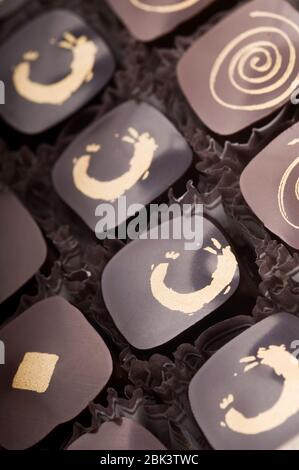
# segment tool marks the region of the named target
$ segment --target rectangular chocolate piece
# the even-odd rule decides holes
[[[298,345],[299,329],[299,320],[294,316],[283,313],[271,316],[250,328],[218,351],[197,373],[190,384],[189,395],[192,411],[199,425],[212,446],[218,450],[276,450],[293,444],[298,451],[298,445],[299,407],[299,366],[296,354]]]
[[[134,37],[139,40],[144,42],[156,39],[168,33],[174,29],[180,24],[189,19],[203,10],[215,0],[121,0],[107,0],[109,4],[126,26]]]
[[[223,135],[234,134],[268,116],[291,100],[292,93],[298,84],[299,62],[297,51],[299,47],[299,12],[283,0],[254,0],[239,8],[197,40],[185,54],[178,65],[178,78],[183,92],[196,113],[206,126],[216,133]]]
[[[10,15],[18,9],[25,3],[29,0],[0,0],[0,20]]]
[[[53,10],[35,19],[9,38],[0,49],[1,63],[1,78],[6,86],[6,104],[0,107],[0,114],[6,122],[17,130],[27,134],[36,134],[46,130],[55,125],[76,111],[90,100],[101,90],[111,77],[114,70],[114,60],[104,41],[79,17],[65,10]]]
[[[240,182],[242,192],[247,202],[253,211],[270,231],[274,233],[295,249],[299,249],[299,124],[297,123],[279,136],[274,140],[258,155],[251,161],[242,174]]]
[[[102,281],[103,296],[107,307],[116,325],[131,345],[142,350],[158,347],[173,339],[214,311],[228,300],[235,292],[239,283],[239,270],[237,260],[223,234],[208,219],[203,219],[203,245],[200,249],[186,250],[183,236],[179,239],[153,239],[149,232],[146,238],[131,242],[114,257],[104,270]],[[165,229],[166,221],[162,226],[161,234]],[[181,219],[175,223],[182,225]]]
[[[52,297],[36,304],[0,331],[0,340],[5,344],[5,364],[1,366],[0,397],[0,443],[5,449],[20,450],[28,448],[36,444],[58,425],[75,417],[103,390],[112,373],[112,359],[109,351],[101,338],[77,309],[60,297]]]
[[[47,248],[41,232],[29,213],[21,204],[17,198],[10,191],[0,191],[0,212],[1,216],[0,233],[1,246],[0,247],[0,271],[1,275],[0,290],[0,303],[6,300],[19,289],[36,274],[45,261],[47,252]]]
[[[120,225],[127,219],[127,213],[120,211],[118,201],[122,196],[126,197],[126,204],[127,208],[134,204],[140,204],[147,205],[163,193],[187,171],[192,161],[192,152],[184,139],[169,121],[157,110],[148,104],[130,101],[123,104],[95,122],[78,136],[66,150],[57,163],[53,171],[53,182],[56,190],[62,199],[85,221],[92,231],[96,231],[99,237],[104,230],[97,224],[103,219],[108,204],[114,211],[117,217],[108,223],[108,230]]]

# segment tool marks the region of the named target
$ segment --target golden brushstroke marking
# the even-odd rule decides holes
[[[91,199],[108,201],[110,202],[116,200],[135,185],[140,179],[148,178],[151,165],[158,146],[154,138],[147,133],[139,134],[136,129],[128,128],[128,135],[123,137],[122,141],[133,146],[134,150],[133,156],[130,160],[130,169],[122,175],[114,179],[107,181],[102,181],[88,175],[91,157],[89,153],[96,153],[101,147],[96,145],[88,146],[86,150],[89,154],[81,156],[80,158],[74,160],[73,175],[73,180],[76,188],[83,194]]]
[[[181,11],[187,9],[196,4],[201,0],[182,0],[179,2],[166,5],[151,5],[142,0],[130,0],[131,4],[137,8],[147,12],[156,13],[171,13]]]
[[[249,105],[235,105],[226,101],[220,97],[216,89],[217,79],[221,69],[227,59],[233,52],[236,47],[245,40],[261,33],[268,35],[271,33],[278,35],[286,41],[289,51],[289,61],[285,71],[280,78],[276,80],[274,84],[260,88],[246,88],[238,84],[235,78],[236,71],[242,80],[250,84],[262,84],[274,78],[279,72],[283,64],[282,55],[276,45],[268,40],[261,40],[249,43],[234,54],[230,62],[228,69],[228,74],[230,82],[235,89],[245,94],[254,95],[266,95],[275,91],[285,85],[290,78],[295,69],[297,55],[295,46],[285,32],[278,28],[265,26],[253,28],[242,33],[228,43],[218,56],[213,66],[210,77],[210,90],[214,99],[222,106],[228,108],[236,110],[254,111],[268,109],[274,107],[289,98],[296,86],[299,75],[295,77],[290,86],[277,97],[270,100],[264,103]],[[297,34],[299,34],[299,26],[290,20],[280,15],[274,13],[263,11],[254,11],[250,13],[250,17],[255,18],[266,18],[278,20],[294,29]],[[265,74],[258,77],[251,77],[245,73],[247,63],[253,71]],[[271,49],[275,56],[274,64],[270,53]],[[261,53],[265,59],[264,63],[261,63]]]
[[[26,353],[18,368],[17,372],[13,380],[12,387],[13,389],[24,390],[34,392],[41,394],[46,392],[48,389],[57,363],[59,359],[59,356],[52,354],[38,353]]]
[[[29,51],[23,55],[24,62],[19,63],[14,69],[12,79],[16,90],[20,96],[34,103],[41,104],[62,105],[71,98],[74,93],[80,89],[83,84],[89,82],[93,77],[93,70],[96,62],[97,48],[94,42],[83,36],[77,38],[70,33],[64,33],[63,40],[59,43],[59,47],[71,51],[73,55],[73,59],[70,67],[71,71],[67,76],[58,82],[47,85],[32,81],[30,77],[31,73],[31,63],[39,59],[40,55],[37,51]],[[50,44],[54,43],[52,38]]]
[[[286,186],[290,176],[295,168],[299,165],[299,156],[291,163],[283,175],[282,179],[281,179],[278,191],[278,203],[280,212],[283,218],[288,225],[295,229],[299,229],[299,225],[296,224],[291,221],[287,213],[284,201],[285,193]],[[299,179],[298,177],[295,186],[295,196],[299,202]],[[289,147],[295,145],[299,143],[299,139],[295,139],[288,143]]]
[[[234,432],[246,435],[254,435],[269,431],[282,425],[290,418],[299,412],[299,367],[297,359],[287,351],[284,345],[277,346],[272,344],[269,348],[261,348],[258,350],[257,357],[244,358],[239,362],[244,363],[252,362],[252,367],[259,367],[262,365],[270,367],[278,377],[282,377],[284,382],[281,395],[275,404],[267,410],[253,417],[247,417],[233,407],[229,409],[225,416],[225,426]],[[246,365],[244,371],[247,373],[249,365]]]
[[[216,239],[212,239],[212,243],[216,249],[207,249],[205,250],[217,256],[217,265],[216,269],[211,276],[211,283],[203,288],[191,293],[180,293],[166,286],[165,281],[169,265],[169,263],[162,263],[153,268],[150,279],[151,291],[155,299],[162,305],[172,311],[178,311],[190,315],[192,315],[214,300],[219,294],[223,293],[224,295],[228,293],[227,287],[232,283],[237,267],[237,261],[229,246],[223,248],[221,244]],[[165,255],[166,259],[176,259],[180,255],[173,252]]]

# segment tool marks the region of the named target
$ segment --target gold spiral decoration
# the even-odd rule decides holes
[[[298,84],[299,75],[296,71],[297,54],[295,46],[287,33],[275,26],[257,26],[240,34],[226,45],[216,59],[210,74],[210,90],[214,99],[222,106],[233,110],[254,111],[264,110],[277,106],[289,98]],[[279,96],[269,98],[261,103],[246,105],[230,103],[220,96],[217,90],[217,80],[227,60],[229,60],[227,70],[229,81],[233,88],[242,94],[256,96],[267,96],[271,93],[280,91]],[[298,35],[299,41],[299,26],[288,18],[274,13],[263,11],[253,11],[248,15],[252,18],[265,18],[279,21],[293,29]],[[288,52],[288,64],[284,66],[284,60],[277,45],[269,38],[269,34],[276,35],[287,44]],[[265,39],[254,40],[253,38],[261,34],[266,35]],[[248,67],[257,76],[251,76],[247,73]],[[246,40],[253,40],[249,44],[241,45]]]
[[[183,0],[177,3],[173,3],[166,5],[151,5],[146,2],[142,0],[130,0],[131,4],[137,8],[147,12],[156,13],[169,13],[178,12],[187,9],[196,4],[201,0]]]
[[[295,169],[295,168],[299,167],[299,156],[291,163],[285,172],[282,178],[279,186],[278,195],[278,199],[279,209],[281,214],[283,218],[287,223],[289,225],[295,229],[299,229],[299,225],[291,221],[286,208],[285,201],[285,193],[286,187],[290,177]],[[299,176],[296,181],[294,190],[296,199],[299,203]],[[294,140],[287,145],[291,146],[299,143],[299,139]]]

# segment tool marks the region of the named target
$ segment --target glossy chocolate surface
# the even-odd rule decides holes
[[[139,349],[148,349],[160,346],[169,341],[214,311],[233,295],[238,286],[239,280],[239,270],[237,260],[223,234],[208,220],[204,219],[204,233],[203,248],[193,251],[185,250],[185,240],[181,239],[159,240],[138,240],[130,243],[113,258],[105,269],[102,280],[103,295],[107,307],[116,325],[131,345]]]
[[[296,124],[280,135],[275,139],[258,155],[253,159],[243,172],[240,182],[242,192],[247,202],[253,211],[261,220],[267,228],[278,236],[295,249],[299,249],[299,137],[299,124]]]
[[[234,134],[264,118],[291,100],[291,95],[298,84],[299,62],[296,52],[299,46],[299,14],[291,5],[283,0],[254,0],[237,9],[197,40],[185,54],[178,65],[178,78],[182,89],[191,106],[206,126],[216,133],[223,135]]]
[[[79,310],[60,297],[53,297],[36,304],[0,331],[0,340],[5,344],[5,365],[1,366],[0,397],[0,443],[4,448],[22,450],[30,447],[38,442],[58,425],[75,417],[102,391],[111,376],[112,370],[112,359],[108,349],[99,335],[90,325]]]
[[[113,207],[117,216],[108,226],[113,228],[123,223],[126,219],[126,212],[123,216],[118,203],[120,197],[125,196],[127,209],[131,204],[140,204],[147,205],[163,193],[186,172],[192,161],[192,152],[183,138],[170,122],[158,111],[148,104],[129,101],[114,109],[109,113],[98,120],[80,134],[59,159],[53,171],[53,183],[58,194],[85,222],[92,230],[101,233],[97,226],[104,214],[96,216],[96,209],[101,206],[104,212],[107,204]]]
[[[192,411],[199,425],[214,449],[250,450],[275,450],[293,445],[293,449],[298,449],[299,401],[299,382],[298,351],[299,319],[286,313],[272,316],[250,328],[218,351],[197,373],[190,384],[189,395]]]
[[[58,123],[76,111],[90,100],[101,90],[111,77],[114,69],[114,60],[105,43],[82,19],[72,13],[65,10],[54,10],[40,16],[25,26],[9,38],[0,49],[1,61],[1,78],[4,82],[6,87],[6,104],[0,108],[1,115],[6,122],[19,131],[28,134],[36,134],[46,130]]]

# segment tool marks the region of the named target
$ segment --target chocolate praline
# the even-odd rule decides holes
[[[299,137],[299,124],[296,124],[280,135],[275,139],[261,152],[250,162],[241,175],[240,184],[242,193],[251,208],[268,229],[277,235],[295,249],[299,249]],[[258,183],[263,180],[263,184]]]
[[[275,450],[287,448],[298,449],[299,401],[299,381],[298,348],[299,320],[294,316],[283,313],[271,316],[250,328],[234,339],[214,354],[197,373],[191,382],[189,392],[191,408],[198,423],[211,445],[217,450]]]
[[[58,425],[75,417],[100,393],[107,383],[112,373],[112,359],[108,349],[99,335],[89,324],[80,311],[60,297],[53,297],[38,303],[0,330],[0,340],[5,347],[5,363],[1,368],[0,395],[0,443],[4,448],[20,450],[28,448],[36,444]]]
[[[10,37],[6,41],[0,49],[1,60],[1,79],[5,82],[6,100],[5,105],[1,106],[0,113],[2,117],[6,122],[17,130],[26,134],[38,134],[50,128],[69,116],[89,101],[101,90],[111,77],[114,70],[114,60],[108,48],[104,42],[82,19],[71,12],[64,10],[54,10],[43,14],[28,23]]]
[[[299,12],[284,0],[254,0],[245,4],[229,15],[197,40],[185,54],[179,63],[177,72],[180,85],[192,108],[205,125],[217,134],[224,135],[234,134],[265,118],[291,100],[291,95],[298,84],[299,60],[296,51],[299,46]]]
[[[187,250],[184,239],[151,239],[149,232],[146,238],[131,242],[116,255],[105,268],[102,279],[102,286],[104,301],[116,325],[131,345],[141,350],[156,348],[175,338],[213,312],[227,301],[235,292],[239,283],[239,269],[237,260],[225,237],[213,223],[203,218],[203,248]]]
[[[60,196],[85,222],[98,236],[121,225],[129,218],[128,210],[137,204],[146,206],[157,198],[185,174],[192,162],[192,152],[185,140],[169,120],[153,107],[144,102],[128,101],[97,120],[80,134],[65,151],[55,165],[52,176],[55,189]],[[100,225],[108,209],[116,216],[107,222],[106,229]],[[120,203],[121,196],[126,199]]]

